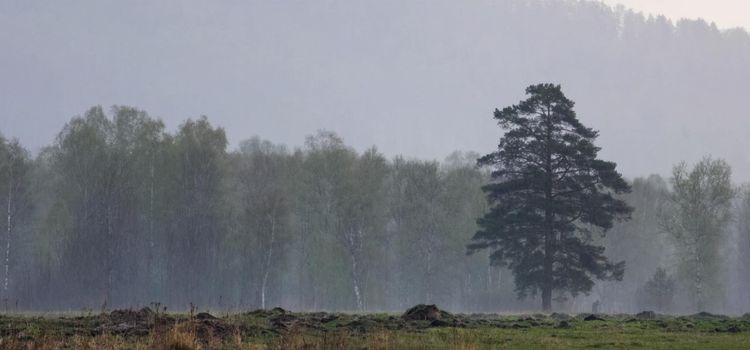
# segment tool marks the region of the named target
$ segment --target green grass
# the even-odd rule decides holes
[[[395,314],[374,314],[362,315],[311,313],[258,312],[229,315],[218,319],[202,319],[186,314],[153,315],[136,320],[118,319],[109,314],[81,316],[31,316],[17,315],[0,317],[0,349],[284,349],[750,349],[750,319],[710,316],[692,316],[682,317],[660,316],[655,319],[643,320],[627,315],[605,316],[605,321],[585,321],[580,316],[561,321],[546,315],[480,316],[451,315],[446,321],[452,326],[437,326],[429,321],[408,321]]]

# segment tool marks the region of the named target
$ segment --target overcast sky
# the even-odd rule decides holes
[[[735,146],[747,136],[727,121],[725,129],[701,125],[698,117],[684,122],[677,142],[659,134],[674,125],[667,117],[684,117],[685,111],[641,111],[629,101],[618,99],[621,83],[608,76],[621,72],[603,64],[596,47],[574,47],[583,40],[568,37],[552,40],[564,50],[580,50],[525,58],[529,51],[540,50],[532,39],[520,46],[506,47],[515,38],[530,35],[549,39],[564,29],[597,43],[597,31],[576,32],[577,22],[554,23],[561,9],[547,10],[547,24],[520,33],[498,18],[511,1],[332,1],[119,1],[97,0],[56,1],[0,0],[0,130],[7,137],[17,137],[33,152],[51,143],[66,121],[94,105],[126,105],[138,107],[163,120],[171,131],[187,118],[207,115],[213,123],[225,127],[232,145],[254,135],[292,146],[302,145],[305,136],[323,128],[336,131],[360,151],[374,144],[389,157],[398,154],[423,158],[441,159],[453,150],[492,151],[500,134],[490,117],[493,109],[517,102],[528,84],[547,81],[560,83],[577,104],[583,122],[602,131],[601,142],[605,155],[618,162],[626,175],[667,174],[674,163],[684,159],[691,161],[707,153],[728,158],[745,179],[750,179],[750,159]],[[750,0],[618,0],[641,11],[666,13],[670,18],[702,16],[726,28],[748,20]],[[644,91],[643,100],[662,96],[644,93],[670,82],[644,78],[650,85],[630,89]],[[706,104],[685,105],[686,111],[702,111]],[[603,103],[622,103],[622,108],[615,111]],[[738,100],[742,91],[734,89],[728,97]],[[664,127],[652,131],[653,122],[660,121]],[[734,106],[718,98],[718,107]],[[746,119],[732,109],[725,114]],[[681,97],[680,101],[696,103],[698,99]],[[697,93],[716,91],[697,86]],[[710,131],[721,138],[703,137]],[[656,100],[655,106],[672,107]],[[633,136],[644,140],[632,144]],[[598,20],[596,12],[587,20]],[[643,57],[656,57],[652,51]]]

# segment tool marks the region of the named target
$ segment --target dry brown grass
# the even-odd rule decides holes
[[[94,336],[85,336],[77,335],[70,337],[43,336],[32,340],[21,340],[14,337],[0,338],[0,350],[52,350],[65,349],[88,350],[118,350],[122,349],[145,350],[202,350],[217,349],[221,347],[221,340],[210,336],[205,339],[200,339],[197,335],[195,328],[190,321],[164,329],[152,332],[150,336],[138,339],[128,338],[110,334],[105,334]],[[241,341],[231,348],[244,349],[257,349],[241,345]]]
[[[364,334],[350,331],[346,328],[328,332],[311,332],[307,329],[293,324],[282,335],[275,339],[249,338],[237,329],[222,338],[206,332],[201,323],[193,319],[155,329],[146,337],[124,337],[119,335],[105,334],[94,336],[78,335],[65,337],[61,335],[39,337],[32,340],[21,340],[15,337],[0,338],[0,350],[54,350],[61,349],[106,350],[128,349],[137,350],[209,350],[216,349],[267,350],[272,349],[295,350],[330,349],[335,350],[362,349],[374,350],[407,349],[431,349],[431,344],[416,334],[409,335],[397,331],[382,329],[372,329]],[[449,349],[471,350],[478,349],[477,344],[470,334],[462,330],[455,330],[447,334],[443,334],[442,345],[450,344]]]
[[[122,337],[106,334],[93,337],[89,337],[77,336],[73,337],[72,342],[73,348],[85,350],[114,350],[131,348],[136,344],[130,343]]]
[[[11,337],[0,340],[0,350],[48,350],[69,349],[92,350],[108,350],[131,349],[140,349],[135,343],[129,342],[121,337],[110,335],[101,335],[93,337],[75,336],[67,339],[48,336],[42,337],[32,340],[19,340]]]
[[[50,337],[44,337],[30,341],[25,341],[10,337],[0,339],[0,350],[55,350],[64,348],[64,343]]]
[[[242,335],[239,331],[235,331],[230,338],[229,343],[231,349],[246,350],[265,350],[269,348],[266,345],[262,344],[247,343],[243,340]]]
[[[203,347],[195,332],[178,325],[168,330],[156,333],[151,336],[151,340],[149,345],[149,349],[156,350],[201,350]]]

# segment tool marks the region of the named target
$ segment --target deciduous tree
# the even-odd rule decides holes
[[[673,189],[660,219],[664,230],[670,234],[676,244],[680,266],[679,272],[688,283],[691,296],[697,311],[704,311],[722,288],[720,273],[722,259],[720,255],[720,246],[726,236],[726,229],[731,217],[731,206],[735,191],[731,183],[731,168],[724,160],[705,157],[690,171],[684,162],[674,167],[671,182]]]

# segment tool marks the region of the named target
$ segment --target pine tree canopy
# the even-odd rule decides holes
[[[592,239],[595,232],[605,232],[612,227],[614,221],[629,218],[632,209],[615,195],[630,192],[630,187],[617,170],[615,163],[596,158],[600,148],[594,145],[598,132],[581,124],[573,110],[574,102],[565,97],[559,85],[540,84],[527,87],[526,92],[529,98],[517,104],[494,112],[494,117],[504,132],[496,151],[480,158],[478,164],[492,168],[492,182],[483,188],[491,205],[490,211],[478,221],[479,229],[468,248],[470,252],[486,249],[491,249],[491,263],[510,268],[514,274],[517,293],[522,297],[542,291],[543,309],[550,310],[552,291],[574,295],[590,291],[593,286],[593,279],[608,280],[621,280],[624,269],[624,262],[611,263],[604,255],[604,248],[595,244]]]

